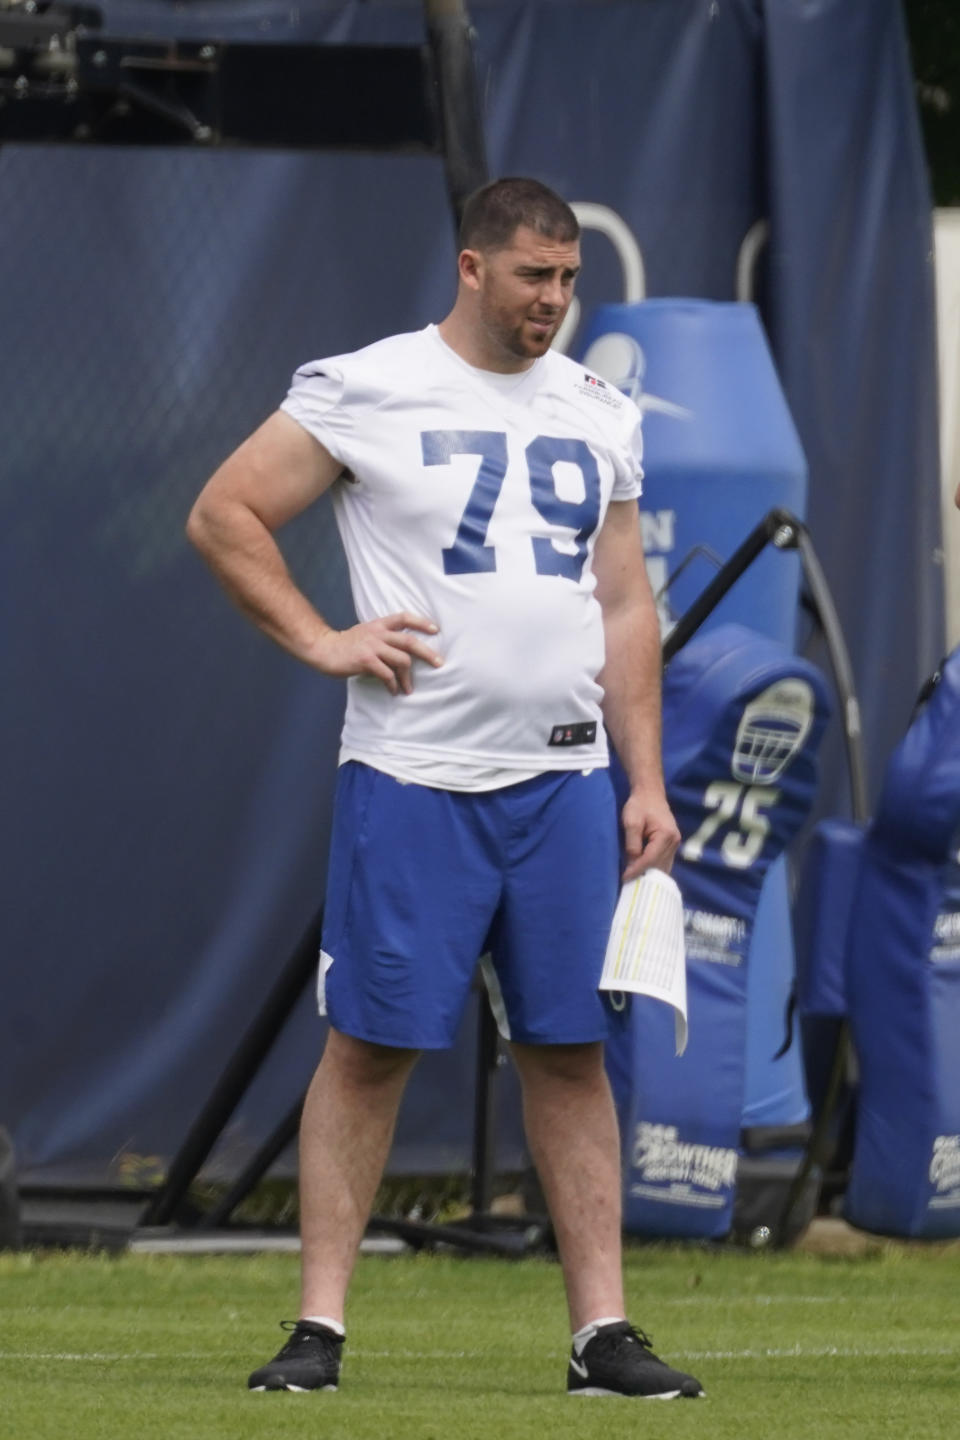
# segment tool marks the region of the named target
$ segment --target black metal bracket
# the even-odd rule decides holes
[[[736,582],[769,544],[780,550],[797,550],[810,596],[811,607],[824,635],[834,683],[841,705],[841,716],[846,746],[851,797],[851,812],[855,820],[866,820],[868,807],[859,704],[856,693],[852,667],[834,602],[807,528],[795,515],[785,509],[773,508],[763,517],[670,631],[663,642],[663,659],[665,666],[697,631]]]
[[[100,12],[89,7],[27,2],[0,13],[0,141],[176,146],[186,144],[312,149],[329,148],[444,153],[441,108],[431,46],[294,44],[207,40],[164,40],[104,33]]]
[[[165,1182],[152,1198],[141,1219],[142,1226],[154,1227],[168,1224],[178,1215],[191,1185],[270,1050],[273,1044],[316,971],[322,926],[322,910],[308,925],[300,942],[273,986],[255,1019],[240,1042],[170,1165]]]

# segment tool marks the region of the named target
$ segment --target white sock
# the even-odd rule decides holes
[[[573,1334],[572,1339],[574,1351],[579,1356],[588,1342],[593,1338],[599,1327],[613,1323],[622,1323],[625,1317],[621,1316],[605,1316],[592,1321]]]
[[[342,1338],[345,1336],[345,1329],[343,1324],[336,1320],[326,1316],[309,1315],[300,1318],[311,1323],[323,1325]]]

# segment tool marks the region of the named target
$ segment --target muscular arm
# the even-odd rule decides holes
[[[651,867],[669,870],[680,836],[665,796],[661,760],[660,693],[661,654],[658,618],[646,571],[636,501],[611,502],[596,544],[594,559],[598,598],[603,612],[606,660],[600,680],[605,690],[603,709],[606,727],[632,787],[622,813],[628,862],[623,879],[629,879]]]
[[[404,613],[371,621],[340,633],[329,625],[294,583],[272,533],[323,495],[344,468],[292,418],[278,410],[221,465],[199,495],[187,522],[187,533],[234,602],[256,624],[293,655],[325,673],[340,676],[368,674],[380,680],[393,693],[412,690],[411,663],[415,656],[437,666],[441,658],[412,632],[436,633],[436,626],[427,618]]]

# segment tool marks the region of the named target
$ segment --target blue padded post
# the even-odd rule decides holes
[[[846,954],[850,916],[857,885],[865,828],[850,821],[831,818],[817,825],[808,844],[794,910],[798,1009],[802,1015],[841,1018],[847,1015],[846,980]]]
[[[664,684],[664,758],[669,798],[684,838],[674,871],[685,905],[690,1036],[686,1055],[675,1058],[672,1017],[656,1001],[634,1000],[626,1026],[610,1045],[610,1072],[624,1122],[625,1171],[624,1222],[629,1232],[655,1235],[720,1236],[730,1229],[745,1092],[748,954],[763,878],[808,814],[816,786],[815,756],[830,709],[821,673],[778,643],[736,624],[696,636],[669,665]],[[770,1035],[771,1054],[781,1036]]]
[[[851,1024],[860,1070],[855,1151],[844,1213],[853,1224],[880,1233],[933,1238],[960,1235],[960,868],[956,865],[960,820],[960,648],[943,663],[938,683],[889,761],[876,817],[865,838],[849,934],[847,990]]]

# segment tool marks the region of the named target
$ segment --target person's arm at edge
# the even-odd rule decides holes
[[[337,631],[329,625],[294,582],[272,534],[318,499],[340,475],[344,467],[294,419],[278,410],[226,459],[203,488],[189,515],[186,532],[235,604],[264,632],[299,659],[326,674],[341,676],[368,674],[380,680],[393,693],[410,691],[412,658],[418,657],[435,666],[443,662],[413,631],[436,634],[436,626],[428,618],[402,613]]]
[[[599,679],[604,688],[603,715],[608,732],[630,782],[630,793],[622,812],[627,862],[623,877],[626,881],[652,867],[668,871],[681,838],[665,794],[661,756],[661,650],[658,617],[645,566],[637,501],[611,501],[595,547],[593,566],[597,581],[596,595],[603,612],[606,661]]]

